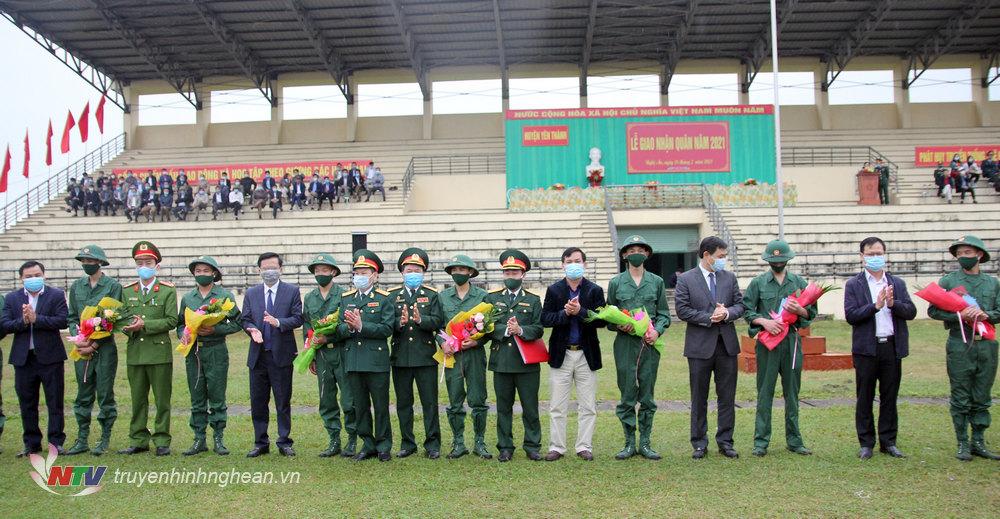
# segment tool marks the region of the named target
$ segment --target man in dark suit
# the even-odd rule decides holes
[[[885,272],[885,243],[877,237],[868,237],[860,243],[861,259],[864,265],[862,272],[848,280],[845,286],[844,305],[846,319],[852,326],[852,354],[856,374],[857,396],[855,419],[860,448],[859,457],[863,460],[872,458],[876,435],[873,408],[876,385],[878,385],[880,406],[878,422],[878,437],[881,452],[900,458],[906,456],[895,446],[898,427],[897,399],[901,376],[901,360],[908,355],[908,330],[906,321],[915,319],[916,309],[907,291],[905,282]]]
[[[570,247],[563,252],[562,259],[565,277],[549,286],[546,292],[541,315],[542,326],[553,328],[549,339],[550,391],[550,449],[544,460],[556,461],[566,453],[566,417],[570,394],[575,385],[578,402],[578,425],[576,455],[589,462],[593,459],[592,438],[596,421],[596,407],[597,371],[602,367],[601,354],[597,330],[607,324],[599,320],[586,324],[583,320],[589,311],[595,311],[606,304],[603,289],[584,277],[586,270],[586,255],[580,248]]]
[[[707,401],[710,382],[714,372],[718,407],[718,422],[716,440],[720,453],[729,458],[737,458],[738,454],[733,445],[733,433],[735,421],[735,397],[737,378],[737,357],[740,347],[733,322],[741,317],[744,311],[741,294],[735,275],[725,270],[728,255],[727,244],[720,238],[713,236],[703,239],[699,247],[699,265],[678,276],[675,292],[675,303],[678,317],[688,323],[685,339],[684,355],[688,360],[692,402],[691,429],[692,458],[701,459],[707,455]]]
[[[280,281],[282,259],[277,253],[265,252],[258,257],[258,267],[263,283],[249,288],[245,294],[241,319],[242,325],[252,339],[246,365],[250,368],[250,386],[251,412],[254,430],[255,446],[246,456],[253,458],[269,452],[268,426],[270,397],[273,392],[278,428],[277,448],[282,455],[294,457],[290,435],[291,419],[290,403],[292,388],[292,362],[297,353],[294,330],[302,325],[302,303],[299,288],[295,285]]]
[[[44,390],[48,413],[47,440],[62,454],[65,437],[64,428],[64,361],[68,358],[59,331],[67,328],[68,308],[64,292],[57,288],[45,285],[43,265],[36,261],[27,261],[18,270],[24,287],[6,294],[0,326],[5,334],[14,334],[8,362],[15,367],[15,391],[18,397],[23,428],[23,450],[16,456],[21,457],[41,451],[42,435],[39,426],[39,389]]]

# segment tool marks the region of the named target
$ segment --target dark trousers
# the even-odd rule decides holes
[[[34,352],[29,352],[25,365],[15,367],[15,390],[18,397],[23,429],[23,443],[26,448],[36,451],[41,449],[42,435],[39,426],[39,405],[40,387],[44,392],[48,415],[47,434],[48,442],[59,447],[65,442],[64,423],[64,367],[62,362],[47,364],[39,363]]]
[[[290,403],[292,390],[292,366],[282,367],[277,366],[270,351],[265,350],[260,352],[256,365],[250,369],[250,388],[251,412],[256,447],[268,447],[270,442],[268,434],[270,397],[273,393],[277,418],[278,432],[277,447],[289,447],[294,443],[289,436],[291,425]]]
[[[690,440],[693,448],[707,448],[707,402],[711,379],[714,372],[718,409],[718,421],[716,441],[720,447],[732,447],[735,418],[735,398],[737,378],[737,356],[732,356],[727,353],[723,340],[719,337],[712,357],[708,359],[688,358],[691,393],[691,435]]]
[[[390,376],[389,372],[348,372],[348,381],[354,404],[356,420],[356,430],[358,438],[363,441],[358,453],[390,453],[392,446],[392,434],[389,413],[389,396]]]
[[[895,446],[898,429],[897,398],[901,379],[901,360],[896,357],[894,342],[891,337],[887,343],[877,343],[876,357],[854,354],[853,359],[856,375],[856,391],[857,397],[855,419],[859,443],[863,447],[874,447],[876,438],[873,410],[873,404],[877,383],[879,395],[878,437],[881,447]]]
[[[438,408],[438,371],[436,366],[406,367],[392,366],[392,380],[395,392],[401,440],[401,450],[417,450],[414,433],[414,383],[420,399],[425,437],[423,445],[426,451],[440,451],[441,438]]]

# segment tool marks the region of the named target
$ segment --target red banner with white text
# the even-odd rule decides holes
[[[962,145],[940,146],[919,146],[915,147],[914,165],[918,167],[935,167],[939,161],[947,166],[951,161],[955,154],[959,155],[962,162],[966,161],[968,156],[972,155],[975,160],[979,162],[986,158],[986,152],[1000,150],[1000,145],[995,144],[993,145]]]
[[[251,163],[204,165],[192,165],[180,166],[164,165],[152,167],[132,168],[113,168],[113,175],[124,175],[130,170],[138,177],[143,178],[152,170],[157,179],[164,168],[175,180],[181,170],[186,174],[189,182],[194,184],[202,174],[211,185],[217,183],[223,173],[227,173],[229,180],[238,180],[248,173],[255,181],[260,182],[264,175],[264,171],[269,171],[272,177],[280,179],[286,174],[294,177],[296,168],[299,173],[305,176],[308,183],[315,169],[321,178],[325,176],[332,176],[338,163],[344,168],[349,168],[353,161],[363,173],[370,160],[349,159],[345,160],[312,161],[269,163]]]
[[[713,121],[711,122],[665,122],[631,123],[626,124],[628,174],[654,173],[730,172],[729,122],[725,121]]]

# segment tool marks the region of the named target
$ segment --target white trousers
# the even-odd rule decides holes
[[[592,451],[592,439],[596,421],[596,402],[597,374],[589,366],[582,350],[577,351],[566,351],[566,356],[560,368],[550,369],[550,450],[564,454],[566,450],[566,433],[567,413],[571,390],[575,384],[578,403],[578,431],[575,452]]]

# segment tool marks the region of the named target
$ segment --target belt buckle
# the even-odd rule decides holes
[[[877,337],[877,342],[881,344],[886,343],[888,343],[889,339],[888,337]]]
[[[570,351],[578,351],[581,349],[580,345],[567,345],[567,349]]]

